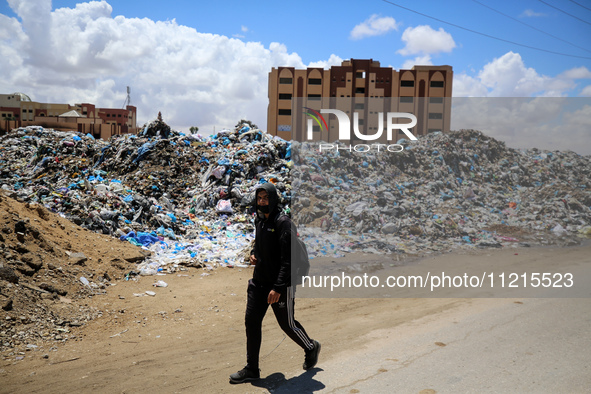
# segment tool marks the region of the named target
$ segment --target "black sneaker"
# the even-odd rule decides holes
[[[260,370],[256,368],[256,371],[251,369],[246,365],[243,369],[237,372],[230,375],[230,383],[242,383],[248,381],[256,380],[260,378]]]
[[[318,341],[314,340],[313,339],[314,347],[312,350],[306,350],[305,353],[305,361],[303,365],[303,370],[308,370],[312,368],[316,365],[318,361],[318,357],[321,349],[321,345]]]

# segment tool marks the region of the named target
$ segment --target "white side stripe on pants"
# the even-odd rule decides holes
[[[314,346],[308,337],[295,325],[294,312],[294,298],[295,296],[293,286],[289,286],[287,289],[287,302],[288,322],[289,326],[303,342],[310,351]]]

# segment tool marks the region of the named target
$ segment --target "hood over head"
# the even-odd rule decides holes
[[[259,217],[263,216],[259,212],[257,201],[257,196],[260,190],[264,190],[267,192],[269,200],[269,208],[270,218],[278,210],[279,200],[277,190],[273,183],[268,182],[257,186],[255,193],[254,200],[254,204],[256,212]]]

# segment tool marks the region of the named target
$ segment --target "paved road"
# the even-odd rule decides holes
[[[524,299],[474,299],[468,304],[414,321],[391,329],[372,333],[373,339],[366,350],[354,354],[350,353],[336,360],[323,361],[312,371],[268,379],[264,386],[272,393],[311,392],[354,393],[487,393],[499,392],[520,393],[528,392],[543,393],[582,393],[591,391],[591,300],[587,298],[573,299]]]

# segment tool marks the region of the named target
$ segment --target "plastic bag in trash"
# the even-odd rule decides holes
[[[233,213],[233,211],[231,203],[229,200],[219,200],[216,206],[216,211],[219,213]]]

